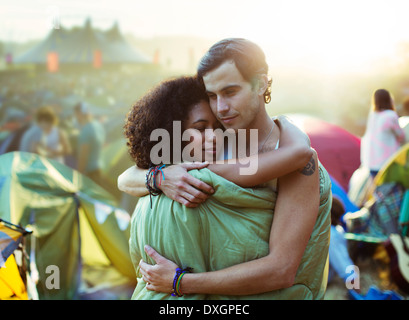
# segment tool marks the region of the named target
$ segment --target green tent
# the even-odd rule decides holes
[[[131,160],[127,150],[126,141],[124,138],[121,138],[108,144],[103,148],[101,156],[103,160],[103,172],[106,177],[113,185],[117,186],[117,177],[124,171],[136,163]]]
[[[117,187],[117,179],[120,174],[136,163],[130,159],[132,158],[129,156],[126,144],[126,140],[123,138],[121,138],[109,143],[103,147],[101,156],[103,164],[102,172],[106,179],[109,184],[109,188],[105,188],[115,196],[120,192]]]
[[[345,217],[348,228],[351,232],[346,233],[345,237],[350,240],[362,241],[373,243],[382,243],[388,240],[391,233],[401,233],[407,236],[409,221],[409,144],[404,144],[396,153],[391,156],[368,186],[366,192],[368,196],[368,200],[360,210],[354,213],[348,214]]]
[[[399,183],[406,188],[409,188],[409,144],[404,144],[395,154],[391,156],[389,160],[382,168],[375,178],[374,184],[377,186],[381,185],[385,183],[392,182]]]
[[[85,176],[58,162],[34,154],[22,152],[12,152],[0,156],[0,218],[33,230],[32,236],[27,239],[27,251],[30,255],[30,271],[33,277],[38,272],[39,277],[37,287],[40,299],[78,299],[83,297],[82,293],[95,292],[99,289],[126,287],[133,288],[136,282],[134,270],[129,255],[129,227],[130,215],[118,206],[114,197]]]
[[[127,169],[135,164],[128,153],[125,138],[120,138],[106,145],[102,150],[103,168],[102,170],[105,183],[104,187],[120,201],[120,205],[129,212],[133,212],[139,199],[138,197],[131,196],[120,191],[117,186],[117,177]]]

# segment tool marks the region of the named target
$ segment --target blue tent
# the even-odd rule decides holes
[[[339,183],[330,175],[330,177],[332,185],[332,192],[333,196],[336,196],[343,204],[345,208],[345,212],[355,212],[359,210],[359,209],[356,205],[352,203],[348,196]]]

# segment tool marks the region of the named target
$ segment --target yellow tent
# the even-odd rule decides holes
[[[14,255],[10,255],[4,266],[5,267],[0,268],[0,300],[28,300],[28,297],[26,287],[21,277],[15,260]]]
[[[7,300],[11,299],[16,300],[27,300],[28,298],[26,287],[22,279],[13,253],[19,246],[24,235],[28,233],[26,230],[10,223],[0,219],[0,300]]]

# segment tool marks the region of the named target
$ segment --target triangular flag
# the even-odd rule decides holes
[[[130,220],[130,215],[124,210],[117,208],[115,211],[115,215],[119,228],[123,231],[128,227]]]
[[[109,206],[103,203],[96,201],[94,203],[94,207],[96,218],[98,222],[98,223],[103,224],[108,216],[112,211],[112,207]]]

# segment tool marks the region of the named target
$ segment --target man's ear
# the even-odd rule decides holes
[[[269,85],[269,79],[267,74],[260,74],[262,75],[258,75],[257,79],[258,83],[258,94],[260,95],[264,95],[264,94],[267,89]]]

